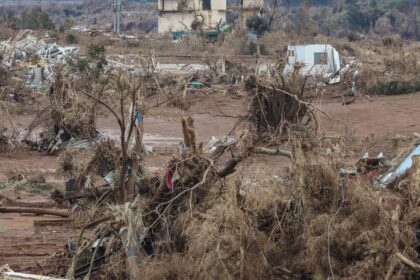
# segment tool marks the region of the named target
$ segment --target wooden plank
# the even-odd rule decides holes
[[[50,208],[55,206],[55,203],[48,201],[50,202],[28,202],[13,200],[9,198],[4,198],[3,201],[4,205],[2,206],[6,206],[25,207],[44,208]]]
[[[9,207],[0,207],[0,213],[29,213],[45,215],[51,215],[64,217],[68,217],[70,216],[70,212],[66,211],[51,209],[31,208],[10,207]]]
[[[68,279],[60,278],[56,278],[45,276],[30,274],[21,273],[9,271],[10,272],[4,272],[3,271],[1,280],[66,280]]]
[[[69,223],[73,221],[72,219],[56,219],[52,220],[37,220],[33,221],[34,226],[48,226],[61,225],[67,223]]]

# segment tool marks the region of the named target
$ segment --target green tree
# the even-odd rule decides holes
[[[266,20],[261,17],[257,16],[253,16],[247,19],[246,24],[247,28],[255,32],[259,35],[261,35],[267,31],[268,31],[269,26]]]
[[[68,33],[65,38],[66,42],[69,44],[76,44],[78,43],[78,39],[76,35],[73,33]]]
[[[346,8],[346,18],[348,23],[348,27],[352,29],[359,30],[359,31],[364,29],[367,27],[369,27],[369,23],[365,16],[361,10],[360,6],[357,4],[355,0],[347,0],[346,3],[347,3]]]
[[[43,11],[40,7],[35,7],[29,12],[24,12],[21,14],[21,18],[20,23],[22,29],[30,29],[34,30],[41,29],[45,29],[50,30],[55,28],[55,27],[52,21],[47,13]]]
[[[371,0],[370,3],[370,7],[372,8],[376,8],[378,4],[376,0]]]
[[[14,11],[9,10],[5,12],[4,19],[4,20],[7,25],[11,28],[16,29],[19,25],[19,20],[16,16]]]
[[[60,26],[59,31],[64,33],[65,32],[70,30],[73,25],[73,21],[70,19],[66,19],[64,23]]]
[[[105,48],[103,45],[99,44],[90,44],[88,45],[87,54],[90,61],[96,63],[96,69],[95,73],[98,78],[100,74],[103,70],[105,65],[107,65],[107,61],[105,55]]]
[[[86,59],[82,58],[79,57],[77,60],[76,64],[76,68],[81,72],[86,72],[90,69],[89,64],[89,63]]]

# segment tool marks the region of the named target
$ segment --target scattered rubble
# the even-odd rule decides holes
[[[60,46],[55,43],[51,44],[47,43],[42,39],[39,39],[29,34],[25,31],[20,32],[22,33],[17,34],[13,40],[11,40],[0,42],[0,53],[2,57],[2,67],[10,71],[13,69],[15,78],[23,80],[27,82],[28,86],[36,86],[44,83],[51,84],[54,80],[54,74],[53,67],[59,63],[65,63],[67,58],[72,55],[76,54],[79,50],[78,46],[68,46],[64,47]],[[18,70],[22,74],[16,75],[16,74]]]

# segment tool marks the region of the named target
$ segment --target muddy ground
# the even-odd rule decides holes
[[[342,137],[349,140],[349,149],[353,152],[348,160],[354,161],[366,152],[374,153],[383,152],[387,156],[394,156],[395,137],[402,139],[399,145],[404,145],[404,140],[420,130],[416,117],[420,112],[420,93],[408,95],[370,98],[361,97],[349,105],[343,105],[339,99],[324,98],[315,101],[316,106],[325,113],[319,112],[320,122],[320,134],[329,137]],[[48,256],[64,248],[69,239],[74,240],[80,231],[67,225],[34,227],[34,220],[54,219],[53,217],[12,214],[0,214],[0,267],[8,263],[14,271],[31,272],[42,272],[43,260]],[[239,94],[229,94],[218,91],[213,94],[207,95],[200,93],[189,96],[190,105],[186,112],[194,118],[199,139],[206,144],[212,136],[221,137],[227,134],[242,116],[246,115],[247,105],[246,95]],[[155,152],[147,155],[145,159],[147,167],[159,170],[166,163],[172,152],[176,152],[182,136],[180,116],[184,111],[174,106],[152,109],[144,119],[145,144],[154,147]],[[21,152],[11,155],[0,155],[0,182],[7,182],[12,175],[21,174],[28,178],[42,176],[47,182],[62,183],[67,179],[59,170],[59,156],[50,156],[32,152]],[[246,176],[251,176],[256,169],[264,171],[267,176],[278,174],[290,163],[287,158],[279,156],[256,155],[247,159],[238,170]],[[102,115],[97,122],[97,127],[112,138],[118,138],[118,128],[114,118]],[[44,201],[48,203],[47,195],[18,193],[9,190],[4,196],[25,202]],[[23,130],[33,119],[35,112],[26,111],[26,114],[19,114],[13,117],[16,127]]]

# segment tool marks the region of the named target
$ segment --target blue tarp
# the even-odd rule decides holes
[[[258,37],[259,36],[255,33],[248,33],[247,36],[248,36],[248,40],[253,41],[257,41]]]
[[[417,145],[412,151],[402,162],[396,169],[392,171],[385,174],[379,178],[379,180],[383,185],[387,185],[391,183],[397,178],[406,173],[406,171],[412,167],[412,157],[420,155],[420,145]]]

